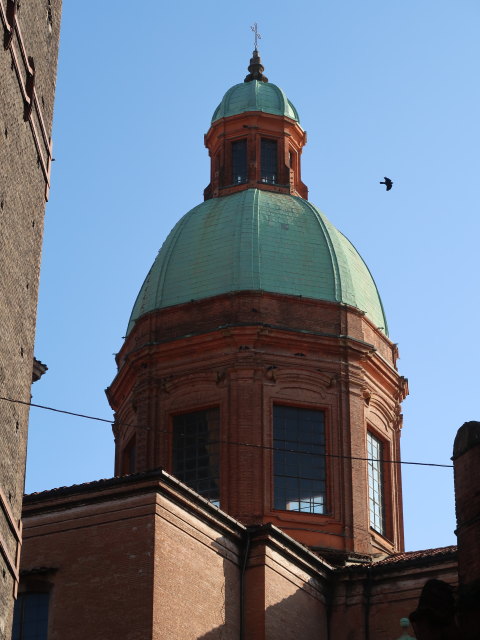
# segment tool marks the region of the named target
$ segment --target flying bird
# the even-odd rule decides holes
[[[386,191],[388,191],[392,188],[393,184],[393,181],[387,177],[385,175],[384,179],[385,180],[379,183],[381,184],[385,184],[386,186]]]

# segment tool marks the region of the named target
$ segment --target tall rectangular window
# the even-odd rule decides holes
[[[232,161],[232,184],[239,184],[247,182],[247,141],[244,139],[236,141],[231,143]]]
[[[382,465],[382,451],[383,447],[381,441],[379,440],[369,432],[367,432],[367,447],[368,469],[369,503],[369,511],[370,527],[384,536],[385,530],[384,505],[384,495]]]
[[[278,509],[320,514],[326,513],[325,431],[325,420],[323,411],[276,405],[273,410],[274,452],[274,508]]]
[[[220,497],[219,492],[219,408],[214,408],[206,410],[177,415],[173,419],[173,473],[182,481],[198,493],[218,506]]]
[[[24,592],[19,594],[15,603],[12,632],[12,640],[47,640],[48,626],[49,593]]]
[[[277,183],[278,164],[277,166],[277,142],[273,140],[261,138],[261,182],[272,184]]]

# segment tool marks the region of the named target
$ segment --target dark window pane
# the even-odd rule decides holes
[[[15,603],[12,633],[12,640],[47,640],[48,626],[48,615],[49,593],[26,593],[19,594]]]
[[[274,140],[265,139],[261,138],[261,181],[266,183],[273,184],[277,182],[277,142]]]
[[[219,408],[174,416],[173,421],[173,472],[181,481],[218,506],[219,498]]]
[[[232,184],[238,184],[245,183],[247,180],[247,140],[240,140],[238,141],[232,142],[231,148],[232,152]]]
[[[294,407],[274,406],[273,414],[274,426],[274,508],[312,513],[325,513],[325,436],[324,415],[322,411],[307,410]]]

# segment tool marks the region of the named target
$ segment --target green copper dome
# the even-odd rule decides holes
[[[228,90],[214,113],[212,119],[212,123],[222,118],[250,111],[260,111],[277,115],[285,116],[300,123],[298,114],[294,106],[288,99],[282,89],[272,83],[254,80],[235,85]]]
[[[209,199],[191,210],[176,224],[163,245],[140,291],[132,312],[127,332],[131,330],[136,320],[150,311],[230,292],[245,290],[264,291],[348,304],[362,310],[375,325],[387,334],[387,325],[381,301],[374,281],[366,265],[354,247],[327,219],[314,205],[299,197],[253,189],[248,189],[225,197]]]

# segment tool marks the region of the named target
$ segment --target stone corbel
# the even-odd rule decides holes
[[[265,378],[270,381],[274,383],[276,383],[276,375],[275,371],[278,367],[274,365],[271,365],[266,368],[265,373]]]
[[[170,394],[172,387],[173,380],[173,376],[169,376],[167,377],[161,378],[159,381],[161,390],[167,394]]]
[[[121,428],[118,422],[117,421],[117,416],[118,415],[114,414],[114,421],[111,426],[112,426],[112,432],[114,436],[114,438],[115,444],[119,438],[121,434]],[[136,412],[136,407],[134,409]]]
[[[359,361],[364,362],[371,359],[374,354],[376,353],[376,349],[374,348],[370,348],[372,349],[365,350],[360,356]]]
[[[328,389],[335,387],[338,381],[338,377],[337,374],[333,374],[329,372],[322,371],[321,369],[317,369],[318,376],[317,377],[325,388]]]
[[[220,385],[224,383],[226,379],[227,375],[227,371],[225,368],[224,370],[220,370],[216,372],[216,379],[215,381],[217,385]]]
[[[399,400],[400,402],[406,398],[409,395],[408,380],[405,376],[400,376],[399,381]]]
[[[367,406],[369,406],[372,395],[370,390],[366,387],[365,386],[362,390],[362,394],[364,401]]]

